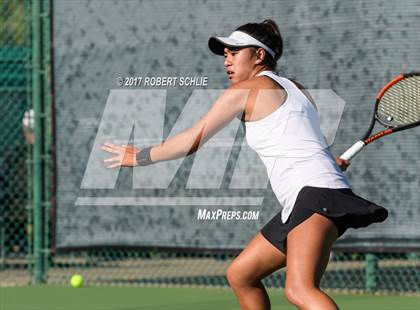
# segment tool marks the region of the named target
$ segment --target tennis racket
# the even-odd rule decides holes
[[[378,94],[376,98],[374,113],[368,130],[361,140],[357,142],[343,153],[340,158],[349,161],[367,145],[387,135],[400,131],[415,127],[420,125],[420,72],[413,72],[399,75],[386,84]],[[385,129],[374,134],[371,134],[376,122],[380,123]]]

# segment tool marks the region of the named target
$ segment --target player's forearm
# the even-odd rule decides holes
[[[195,138],[193,133],[191,129],[190,129],[172,137],[166,140],[160,144],[155,146],[151,150],[150,157],[153,162],[166,161],[184,157],[198,150],[199,141]]]

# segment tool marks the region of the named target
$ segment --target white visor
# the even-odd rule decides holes
[[[257,46],[263,48],[275,59],[275,52],[267,46],[258,40],[244,32],[240,31],[235,31],[228,37],[211,37],[208,42],[209,47],[212,52],[218,55],[224,55],[224,48],[235,47],[242,48],[240,47]]]

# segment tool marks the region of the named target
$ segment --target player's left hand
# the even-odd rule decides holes
[[[104,160],[104,164],[107,165],[107,168],[128,167],[132,167],[137,166],[136,154],[141,150],[131,145],[117,145],[107,142],[102,145],[101,149],[108,152],[115,154],[116,156],[109,158]]]
[[[348,167],[350,164],[350,162],[339,157],[336,157],[336,162],[338,166],[339,166],[342,171],[346,171]]]

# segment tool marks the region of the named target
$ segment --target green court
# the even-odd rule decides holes
[[[195,309],[199,310],[222,309],[240,309],[230,289],[208,288],[166,288],[144,287],[86,287],[78,289],[62,286],[43,286],[35,287],[0,288],[0,310],[82,310],[121,310],[152,309],[157,310],[164,309],[181,310]],[[365,309],[374,310],[420,310],[420,297],[367,295],[353,295],[331,294],[342,310],[361,310]],[[287,302],[281,290],[270,290],[269,294],[272,301],[272,309],[297,309]]]

